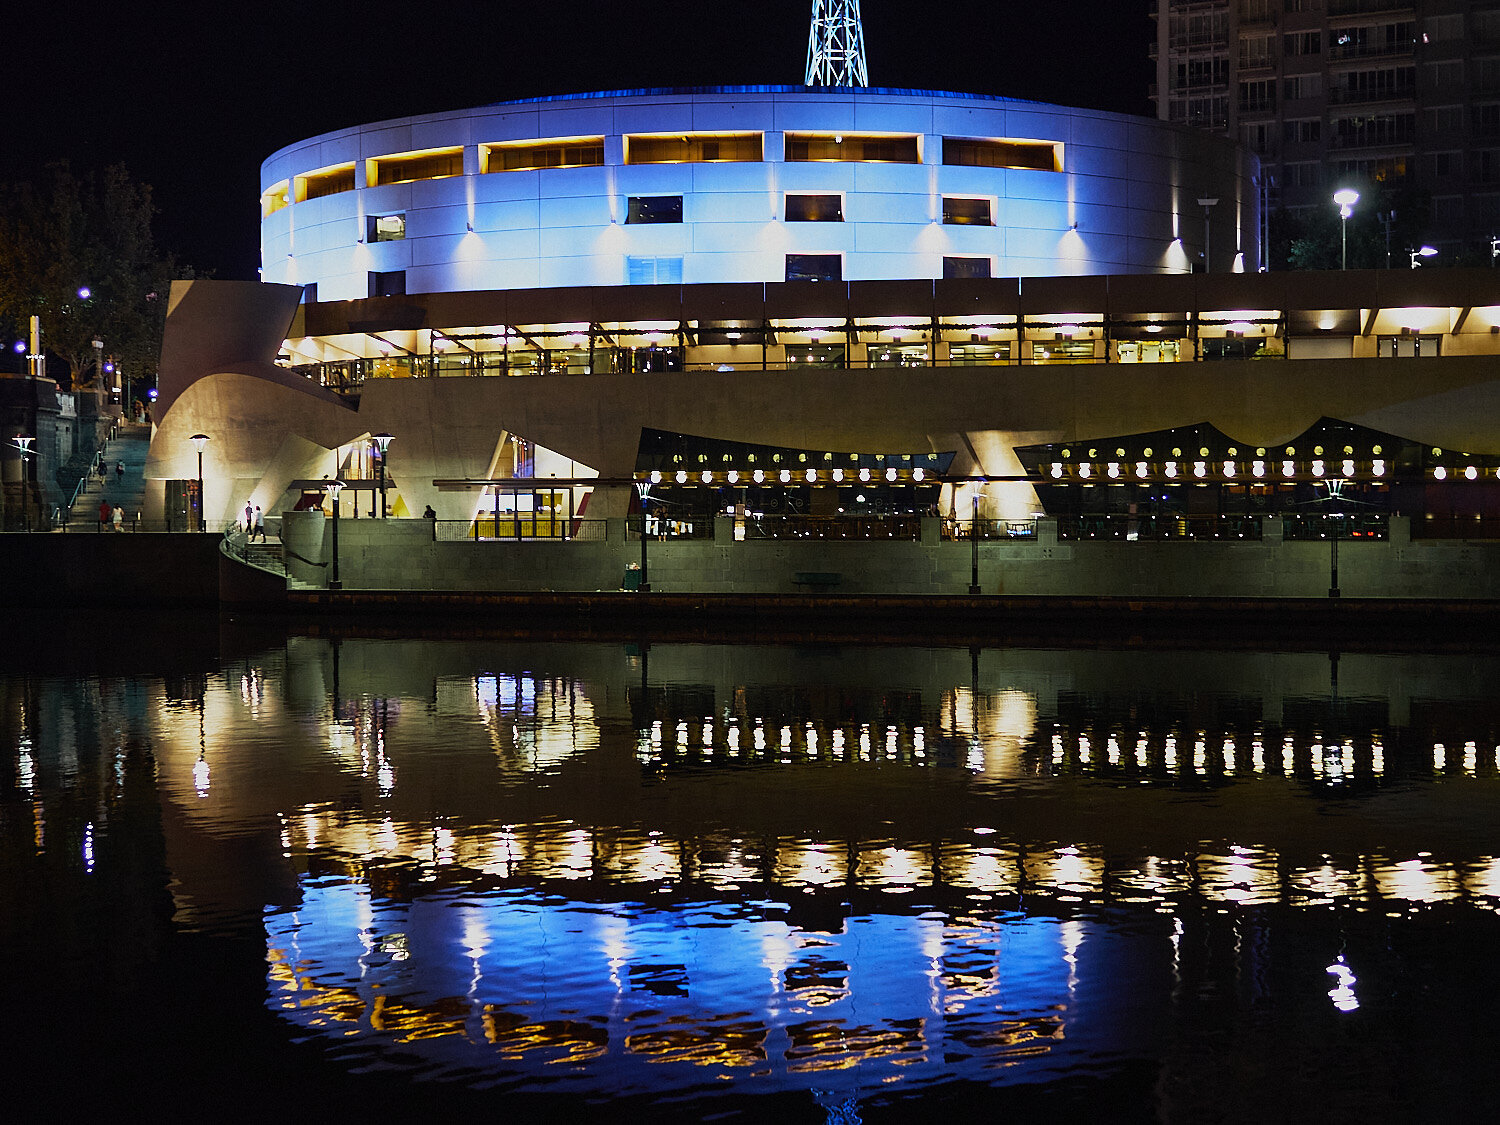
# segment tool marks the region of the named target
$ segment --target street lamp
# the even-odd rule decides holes
[[[346,484],[340,480],[332,480],[324,486],[331,498],[333,506],[331,543],[332,547],[332,567],[331,578],[328,584],[329,590],[340,590],[342,585],[339,575],[339,552],[338,539],[339,517],[339,494]]]
[[[1417,249],[1413,249],[1409,250],[1411,268],[1414,269],[1418,267],[1420,258],[1429,258],[1437,254],[1438,250],[1429,245],[1425,245]]]
[[[637,483],[636,487],[639,494],[640,504],[641,577],[638,586],[638,592],[650,592],[648,574],[647,543],[648,539],[647,528],[647,503],[652,486],[651,480],[647,479]]]
[[[1339,206],[1342,224],[1341,229],[1341,269],[1347,269],[1347,221],[1360,197],[1358,192],[1349,188],[1342,188],[1333,195],[1333,201]]]
[[[24,530],[30,531],[29,517],[28,490],[28,473],[27,466],[31,446],[36,438],[28,436],[18,436],[13,439],[13,443],[20,452],[21,468],[21,502]]]
[[[1199,197],[1196,202],[1204,208],[1204,273],[1211,272],[1211,225],[1210,220],[1211,210],[1220,200],[1216,197]]]
[[[979,580],[979,553],[978,549],[979,529],[979,513],[980,491],[976,485],[972,493],[972,515],[970,531],[971,547],[971,583],[969,589],[970,595],[977,595],[982,592]]]
[[[387,516],[386,491],[386,467],[385,463],[386,453],[393,438],[391,434],[382,432],[372,436],[372,441],[378,450],[379,472],[380,513],[382,520]]]
[[[204,487],[203,454],[205,446],[210,439],[206,434],[199,433],[191,436],[190,440],[195,446],[197,452],[198,472],[197,489],[198,513],[198,532],[203,533],[206,529],[206,523],[204,511]]]

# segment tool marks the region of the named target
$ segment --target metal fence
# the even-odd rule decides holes
[[[1282,516],[1283,538],[1289,541],[1315,541],[1336,538],[1347,540],[1387,540],[1389,532],[1388,516],[1384,513],[1321,513],[1289,513]]]
[[[569,519],[561,516],[523,514],[518,517],[503,515],[498,518],[486,514],[471,521],[431,520],[434,542],[472,541],[477,542],[556,541],[602,541],[605,537],[606,522],[602,520]]]
[[[765,516],[747,517],[743,521],[744,539],[797,539],[887,541],[920,541],[922,520],[920,516]],[[739,524],[737,520],[735,538],[739,537]]]
[[[1258,515],[1214,516],[1169,515],[1083,515],[1058,517],[1058,540],[1077,541],[1095,540],[1106,541],[1222,540],[1231,541],[1259,541],[1263,534],[1263,517]]]

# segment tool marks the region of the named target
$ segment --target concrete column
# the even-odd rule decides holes
[[[1388,543],[1391,548],[1402,548],[1409,547],[1411,543],[1411,521],[1409,516],[1401,515],[1391,515],[1388,521]]]

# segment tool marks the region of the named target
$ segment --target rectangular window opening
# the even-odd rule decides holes
[[[394,155],[377,158],[371,161],[373,174],[367,178],[372,185],[384,185],[450,177],[463,174],[463,152],[461,147],[436,151]]]
[[[604,141],[602,137],[592,137],[511,144],[490,144],[482,147],[483,171],[489,173],[575,167],[602,166],[604,162]]]
[[[627,224],[650,224],[683,223],[683,196],[633,196],[628,198]]]
[[[355,168],[352,162],[345,165],[331,167],[308,173],[297,178],[298,185],[297,200],[302,201],[324,197],[352,190],[355,186]]]
[[[625,136],[625,163],[631,165],[646,164],[714,162],[760,162],[763,158],[763,136],[758,133],[748,134],[688,134],[673,136],[629,135]]]
[[[965,278],[990,278],[992,274],[992,260],[987,257],[944,256],[943,261],[943,275],[944,279]]]
[[[946,136],[943,140],[943,164],[947,165],[1057,171],[1062,169],[1062,144],[1057,142],[952,138]]]
[[[787,194],[785,201],[785,220],[791,222],[844,222],[842,207],[842,196],[838,194]]]
[[[947,225],[993,225],[992,207],[991,200],[987,198],[965,198],[944,196],[942,200],[942,222]]]
[[[785,260],[785,281],[842,281],[842,257],[838,254],[787,254]]]
[[[882,162],[920,164],[919,138],[915,135],[897,136],[865,136],[849,134],[786,133],[784,140],[784,159],[789,162]]]
[[[628,285],[681,284],[683,260],[681,257],[631,257],[626,258]]]
[[[380,272],[372,271],[368,273],[368,296],[375,297],[405,296],[406,292],[406,270]]]
[[[405,213],[394,213],[389,215],[369,216],[367,220],[367,241],[372,243],[404,240],[406,236]]]

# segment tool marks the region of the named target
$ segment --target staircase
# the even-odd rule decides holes
[[[149,445],[151,429],[150,425],[121,422],[116,430],[115,436],[100,447],[106,470],[103,480],[96,474],[90,474],[72,509],[70,522],[75,529],[97,523],[100,502],[106,501],[113,507],[123,508],[126,529],[131,529],[140,518],[145,499],[144,466]],[[116,467],[121,462],[124,466],[123,477],[117,474]]]

